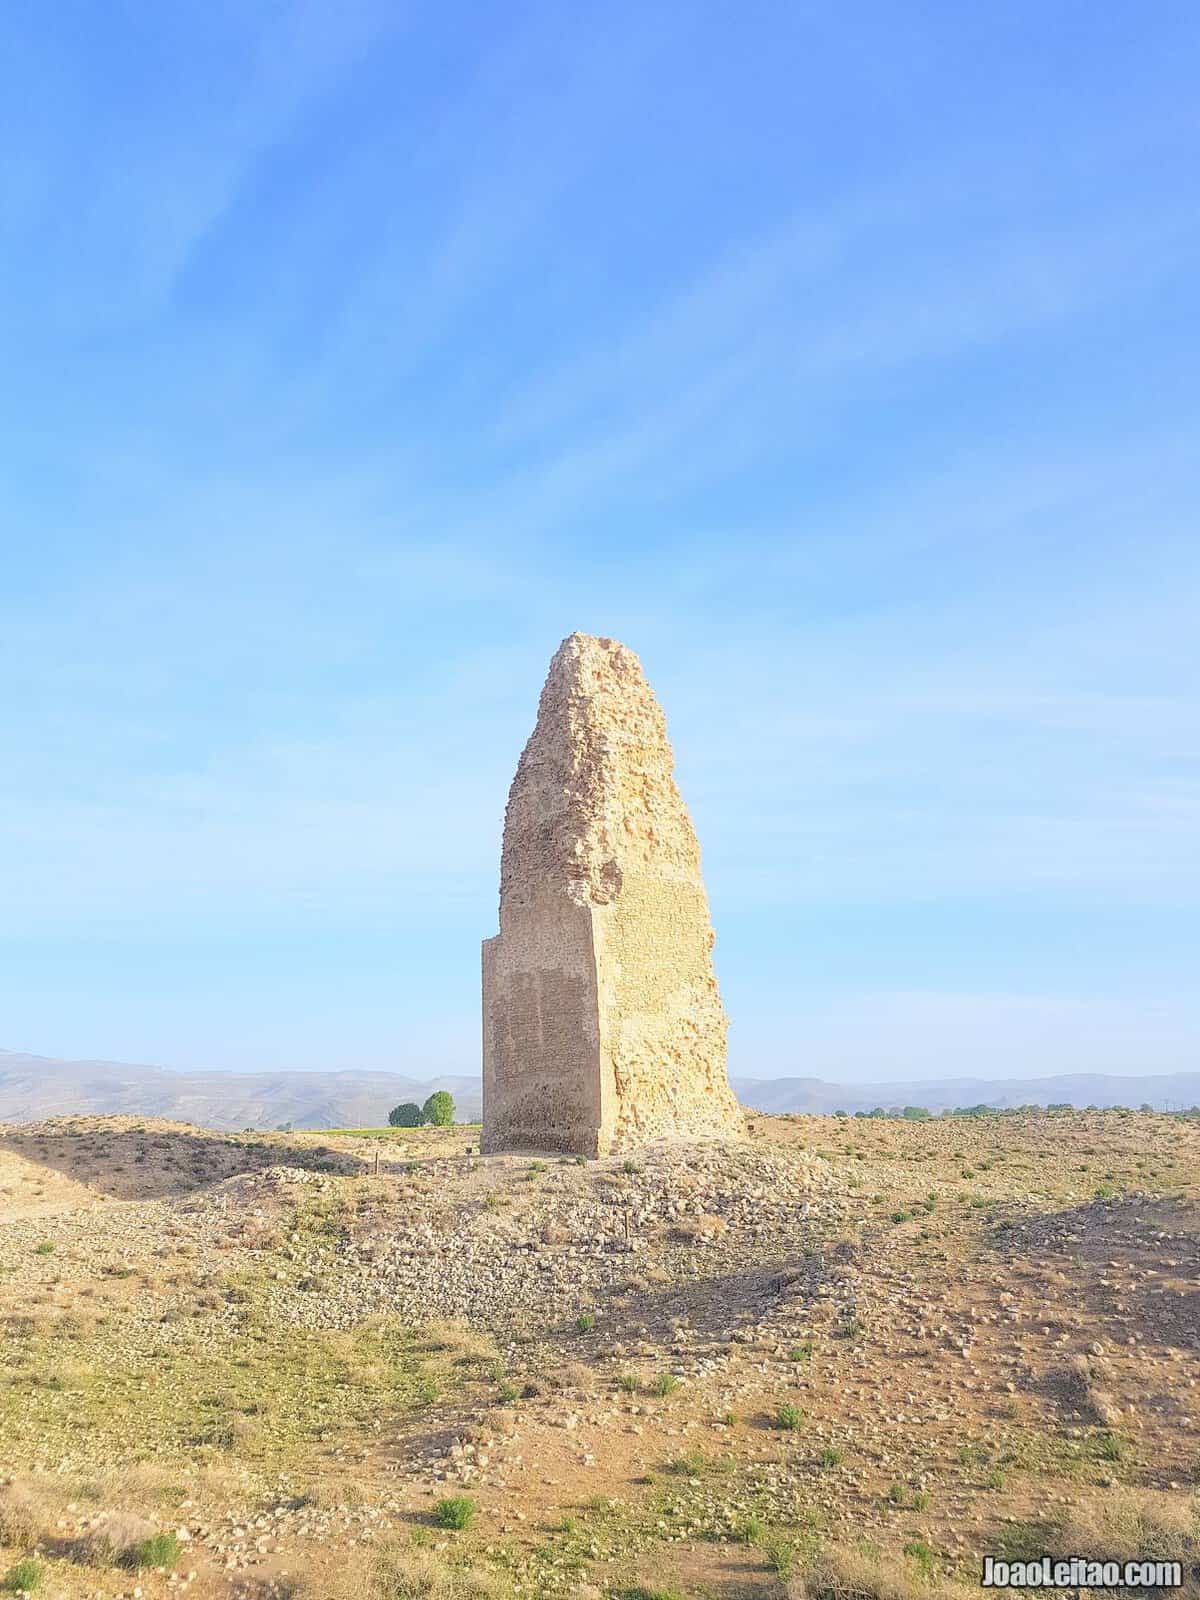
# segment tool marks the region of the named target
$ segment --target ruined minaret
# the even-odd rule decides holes
[[[522,754],[508,798],[501,860],[500,934],[483,943],[483,1150],[552,1150],[593,1156],[625,1149],[662,1135],[741,1135],[745,1127],[726,1074],[726,1020],[711,963],[713,939],[696,835],[674,780],[665,720],[635,655],[616,641],[575,633],[562,643],[551,664],[533,732]]]

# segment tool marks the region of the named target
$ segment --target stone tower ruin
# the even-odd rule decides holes
[[[521,756],[508,799],[502,847],[499,935],[483,942],[483,1150],[551,1150],[592,1156],[622,1150],[666,1134],[740,1136],[745,1127],[726,1074],[726,1022],[711,962],[713,938],[695,831],[676,785],[664,718],[635,654],[617,642],[576,633],[565,640],[552,660],[534,730]]]

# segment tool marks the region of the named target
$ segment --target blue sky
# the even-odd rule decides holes
[[[0,180],[1,883],[0,1044],[13,1049],[224,1067],[390,1066],[421,1073],[476,1068],[478,941],[494,931],[502,804],[551,652],[574,629],[616,636],[638,651],[664,706],[705,855],[735,1072],[839,1078],[1193,1069],[1199,1064],[1200,718],[1198,707],[1200,416],[1200,17],[1192,3],[832,4],[465,4],[21,1],[6,16]]]

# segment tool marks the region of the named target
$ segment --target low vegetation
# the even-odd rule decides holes
[[[577,1163],[572,1157],[478,1158],[478,1131],[457,1125],[225,1137],[122,1118],[0,1133],[0,1584],[0,1592],[57,1597],[187,1594],[202,1600],[526,1600],[533,1595],[834,1600],[954,1600],[974,1592],[984,1552],[1196,1560],[1194,1393],[1194,1303],[1200,1287],[1200,1122],[1139,1112],[996,1114],[969,1107],[960,1117],[755,1118],[745,1147]],[[57,1175],[77,1188],[47,1199]]]

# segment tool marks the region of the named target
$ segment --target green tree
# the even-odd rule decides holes
[[[426,1119],[426,1115],[416,1103],[409,1102],[400,1104],[393,1108],[388,1117],[389,1125],[400,1127],[419,1127]]]
[[[432,1093],[425,1102],[423,1109],[423,1119],[435,1126],[451,1126],[454,1121],[454,1102],[449,1092],[443,1090]]]

